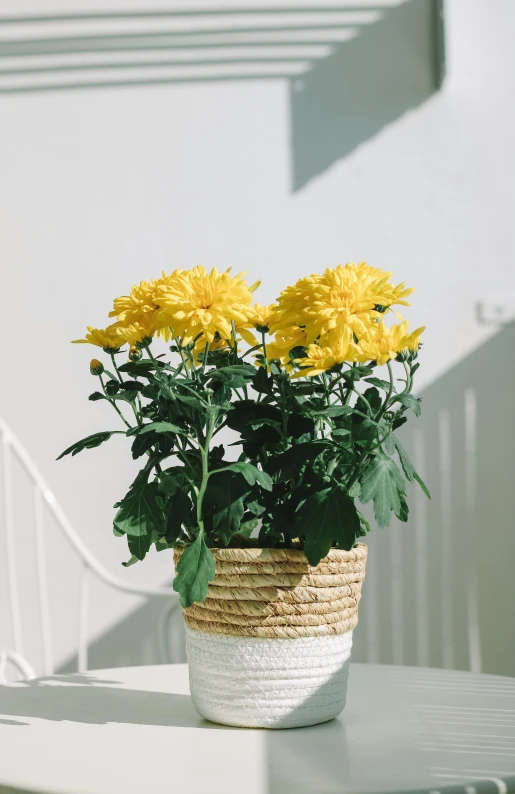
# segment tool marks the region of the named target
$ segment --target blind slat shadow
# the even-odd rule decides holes
[[[292,191],[297,191],[405,113],[426,101],[442,84],[444,69],[442,0],[405,0],[396,6],[354,5],[297,7],[194,9],[182,11],[111,12],[0,17],[0,27],[26,23],[99,22],[133,19],[138,20],[285,14],[286,23],[279,25],[168,31],[97,33],[91,35],[45,36],[0,40],[0,96],[52,92],[168,86],[179,84],[280,80],[289,82]],[[324,14],[337,12],[370,13],[369,23],[343,22],[325,24]],[[127,59],[115,62],[66,62],[66,56],[101,56],[108,53],[127,53]],[[248,58],[241,56],[241,49],[258,45],[268,47],[265,56]],[[210,49],[210,54],[185,62],[172,53]],[[315,57],[299,53],[299,48],[326,45],[330,54]],[[131,53],[169,53],[164,59],[131,60]],[[315,15],[312,23],[288,24],[289,14]],[[233,58],[229,52],[218,58],[215,49],[237,47]],[[189,74],[186,67],[201,67],[203,74]],[[231,66],[237,66],[233,73],[226,73]]]
[[[364,11],[384,12],[385,6],[380,4],[354,5],[350,4],[343,7],[331,6],[269,6],[252,6],[228,8],[206,8],[202,9],[141,11],[91,12],[64,14],[33,15],[29,16],[0,15],[0,24],[12,24],[87,21],[110,21],[134,19],[138,20],[214,16],[235,16],[260,14],[264,13],[268,14],[313,13],[332,13],[343,10],[350,13],[360,13]]]

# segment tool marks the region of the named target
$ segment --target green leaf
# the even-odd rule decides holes
[[[251,364],[241,364],[222,367],[209,372],[209,378],[212,380],[219,380],[234,388],[240,388],[253,379],[256,373],[256,369]]]
[[[367,366],[357,366],[350,369],[344,372],[343,377],[346,383],[352,384],[357,381],[366,376],[371,375],[373,371],[371,367]]]
[[[250,493],[250,488],[242,478],[229,470],[224,470],[210,475],[203,503],[203,509],[206,514],[211,517],[214,531],[218,533],[228,542],[231,536],[238,530],[245,511],[244,504],[244,498]]]
[[[135,564],[139,561],[138,557],[134,555],[132,555],[130,559],[126,562],[122,562],[122,564],[125,568],[130,567]]]
[[[295,439],[301,438],[301,436],[314,434],[315,428],[313,419],[305,414],[301,413],[293,413],[289,415],[287,425],[287,435]]]
[[[344,428],[336,428],[332,430],[332,436],[335,437],[341,437],[348,436],[351,434],[351,430]]]
[[[366,382],[371,384],[383,390],[388,393],[390,388],[390,383],[382,379],[374,377],[370,377],[365,379]]]
[[[94,401],[105,400],[106,398],[104,394],[98,391],[96,391],[91,394],[88,398],[90,401]]]
[[[353,498],[357,498],[360,496],[361,490],[361,483],[357,479],[351,486],[348,491],[348,493],[349,497]]]
[[[413,395],[408,393],[401,393],[396,396],[393,402],[399,402],[406,407],[411,409],[415,414],[418,418],[421,414],[421,408],[419,400]]]
[[[152,532],[144,535],[128,535],[127,538],[129,550],[133,556],[139,560],[143,560],[150,548],[152,540]]]
[[[271,491],[273,484],[270,475],[262,471],[252,464],[243,462],[238,462],[228,465],[224,470],[229,470],[241,474],[249,485],[253,486],[257,483],[267,491]]]
[[[124,431],[101,431],[88,436],[73,444],[58,456],[57,460],[58,460],[71,453],[73,456],[85,449],[91,449],[99,446],[114,434],[122,433]]]
[[[190,527],[195,524],[193,516],[193,506],[189,496],[184,490],[177,490],[168,502],[167,511],[168,515],[167,524],[166,539],[169,544],[173,544],[178,538],[181,532],[183,526]]]
[[[143,384],[135,380],[128,380],[130,381],[125,381],[120,384],[120,389],[127,391],[133,391],[142,392],[145,388]]]
[[[119,372],[126,373],[134,377],[143,377],[149,379],[154,378],[154,372],[156,368],[151,361],[143,360],[145,361],[135,362],[129,361],[118,367]]]
[[[145,454],[149,451],[156,442],[156,437],[151,434],[142,434],[136,436],[133,443],[131,447],[132,456],[133,460],[138,458]]]
[[[106,394],[110,397],[116,395],[120,388],[120,382],[114,379],[111,379],[105,383],[105,388]]]
[[[173,584],[173,589],[179,593],[181,606],[186,609],[194,603],[201,603],[207,596],[209,582],[215,578],[215,564],[213,556],[204,539],[204,533],[200,532],[193,543],[185,548],[178,563],[176,575]]]
[[[267,394],[271,396],[273,393],[273,384],[274,382],[272,377],[268,375],[266,371],[263,367],[259,367],[255,373],[252,385],[255,391],[259,393],[263,393]]]
[[[174,397],[181,402],[189,406],[201,411],[205,411],[208,406],[208,403],[194,396],[178,394],[175,394]]]
[[[283,453],[277,456],[268,458],[267,469],[270,474],[280,473],[282,479],[291,479],[297,476],[300,472],[305,464],[313,463],[321,453],[332,447],[329,441],[321,441],[305,442],[298,444],[292,446]]]
[[[359,397],[356,403],[356,408],[365,414],[369,415],[369,409],[367,404],[363,398],[365,398],[370,406],[372,411],[372,416],[376,415],[379,411],[382,405],[381,397],[377,388],[373,387],[366,389],[363,395]]]
[[[164,514],[157,500],[158,490],[158,483],[154,481],[150,483],[143,483],[131,488],[120,504],[119,509],[114,519],[114,528],[119,532],[132,536],[150,536],[153,530],[162,527],[164,522]]]
[[[369,523],[360,511],[356,511],[358,512],[358,516],[360,521],[361,533],[362,536],[366,535],[367,533],[371,531],[371,527]]]
[[[267,509],[256,500],[247,503],[246,507],[250,512],[256,516],[261,516],[265,511]]]
[[[386,451],[389,455],[391,455],[395,454],[396,448],[394,441],[394,439],[393,434],[390,433],[384,440],[384,447]]]
[[[305,535],[305,553],[309,563],[316,566],[336,542],[341,549],[351,549],[355,542],[356,536],[360,529],[360,523],[356,508],[352,499],[339,487],[331,487],[310,495],[296,514],[295,529],[299,535]]]
[[[184,429],[172,423],[163,421],[157,421],[134,428],[127,432],[127,435],[136,435],[140,436],[150,432],[161,433],[170,433],[174,434],[187,435],[187,431]]]
[[[245,522],[241,524],[237,533],[238,536],[242,536],[246,538],[250,538],[254,529],[259,525],[259,520],[256,518]]]
[[[395,448],[396,449],[405,475],[408,481],[413,481],[415,472],[413,465],[410,459],[400,441],[397,437],[392,434],[389,438],[391,438]]]
[[[123,401],[131,403],[134,403],[139,393],[139,391],[135,389],[129,389],[125,390],[122,390],[115,394],[111,396],[111,399],[115,401]]]
[[[401,499],[400,494],[404,494],[405,490],[404,480],[397,466],[393,460],[385,456],[376,455],[366,468],[361,479],[362,488],[360,498],[362,504],[373,500],[375,517],[379,526],[383,528],[389,525],[391,513],[398,514],[401,510]]]
[[[355,411],[351,405],[332,405],[316,410],[311,410],[310,413],[312,416],[335,417],[351,414]]]
[[[419,485],[424,493],[427,497],[427,498],[431,499],[431,496],[429,490],[420,476],[416,471],[414,471],[413,478]]]
[[[400,503],[400,510],[396,514],[398,519],[403,522],[407,522],[409,513],[409,509],[405,493],[399,493]]]

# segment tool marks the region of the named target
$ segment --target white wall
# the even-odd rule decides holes
[[[296,192],[291,191],[289,88],[286,80],[250,80],[131,88],[0,95],[0,229],[2,278],[0,371],[1,375],[0,412],[26,444],[65,509],[95,554],[110,568],[133,581],[161,582],[171,575],[170,557],[152,555],[145,564],[123,571],[118,564],[128,556],[123,542],[111,536],[112,503],[124,493],[134,472],[122,440],[54,464],[55,456],[69,443],[93,431],[117,426],[106,405],[86,401],[95,384],[87,369],[93,349],[72,347],[68,341],[81,335],[86,324],[103,324],[113,296],[125,293],[133,282],[171,269],[200,263],[247,270],[250,280],[264,279],[258,298],[265,303],[296,277],[347,261],[366,259],[370,264],[390,269],[417,289],[409,315],[415,324],[427,324],[420,385],[434,379],[480,342],[490,330],[476,323],[473,304],[490,295],[515,296],[513,213],[515,206],[515,115],[512,99],[515,88],[515,6],[511,0],[446,0],[448,76],[443,90],[389,125]],[[70,10],[70,2],[1,1],[1,14]],[[124,608],[118,601],[98,609],[93,624],[99,630]],[[104,9],[106,3],[90,0],[79,8]],[[0,26],[0,38],[15,36],[15,29]],[[32,541],[20,534],[19,553]],[[127,8],[127,2],[111,1],[109,8]],[[55,551],[53,576],[61,559]]]

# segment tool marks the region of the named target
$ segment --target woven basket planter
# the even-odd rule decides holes
[[[185,623],[191,694],[196,710],[206,719],[229,725],[249,727],[288,728],[315,724],[335,717],[344,709],[353,630],[358,623],[358,606],[366,567],[367,547],[362,543],[349,551],[333,550],[315,567],[309,565],[302,551],[290,549],[213,549],[217,572],[205,600],[182,611]],[[176,565],[183,551],[176,548],[174,555]]]

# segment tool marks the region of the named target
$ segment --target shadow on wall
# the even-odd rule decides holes
[[[0,16],[0,95],[68,90],[97,89],[243,80],[285,80],[289,83],[291,124],[292,188],[294,192],[407,111],[423,103],[441,86],[444,70],[442,0],[399,0],[388,6],[362,4],[321,7],[253,8],[147,12],[93,13],[16,17]]]
[[[167,663],[181,663],[186,661],[185,638],[182,616],[177,602],[163,604],[163,599],[150,599],[109,630],[104,633],[88,646],[88,666],[89,670]],[[78,656],[74,655],[61,665],[56,672],[60,674],[73,673],[78,670]]]

